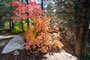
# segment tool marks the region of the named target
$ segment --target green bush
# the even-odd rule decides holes
[[[22,33],[21,22],[20,20],[16,20],[15,22],[14,20],[14,29],[10,32],[13,34],[18,34]],[[25,20],[23,20],[23,24],[24,30],[27,28],[27,24],[26,24]]]
[[[22,33],[21,27],[20,29],[18,26],[15,26],[13,30],[10,32],[13,34],[18,34]]]

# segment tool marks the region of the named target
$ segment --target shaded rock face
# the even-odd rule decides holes
[[[72,28],[74,27],[70,26],[68,27],[67,25],[67,31],[66,29],[60,28],[61,35],[60,33],[60,35],[63,40],[68,42],[69,43],[73,46],[75,46],[76,40],[76,27]],[[60,19],[58,19],[56,20],[59,25],[64,25],[68,22],[66,22]],[[73,24],[75,24],[74,21]]]
[[[63,40],[67,41],[68,42],[72,45],[74,46],[76,42],[76,33],[73,31],[66,30],[64,31],[63,31],[61,35]]]
[[[18,35],[17,35],[12,38],[14,39],[11,39],[7,45],[5,47],[2,52],[2,54],[10,53],[11,52],[15,50],[20,49],[21,50],[25,48],[24,45],[24,38],[22,36]]]

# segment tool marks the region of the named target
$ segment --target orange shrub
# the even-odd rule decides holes
[[[39,17],[35,18],[30,22],[34,23],[32,25],[31,23],[29,29],[26,30],[24,36],[26,40],[27,41],[25,45],[26,45],[26,49],[36,49],[37,51],[46,52],[52,48],[53,47],[59,47],[59,44],[58,43],[53,40],[55,40],[53,36],[52,38],[52,33],[50,33],[54,30],[53,29],[52,25],[53,26],[52,24],[54,24],[50,22],[52,22],[52,18],[50,17],[46,17],[38,18]],[[55,37],[57,41],[58,39],[59,41],[58,37]],[[56,33],[59,34],[61,33]],[[56,31],[57,31],[57,30],[56,29]],[[59,31],[58,30],[58,32],[59,32]]]

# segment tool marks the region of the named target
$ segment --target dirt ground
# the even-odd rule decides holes
[[[69,49],[70,47],[64,48],[59,51],[56,52],[56,51],[53,51],[45,54],[44,53],[40,53],[35,51],[28,51],[24,49],[24,50],[19,50],[20,54],[16,56],[13,54],[14,52],[8,53],[8,54],[1,54],[1,52],[2,52],[3,48],[0,48],[0,60],[78,60],[77,57],[74,54],[72,50]],[[66,49],[64,50],[64,49]],[[71,54],[69,55],[69,54]],[[66,50],[66,51],[65,50]]]
[[[0,60],[80,60],[75,56],[74,52],[73,47],[68,44],[67,42],[63,41],[61,41],[64,45],[65,46],[58,51],[53,50],[47,53],[42,53],[34,51],[28,51],[24,49],[25,50],[18,50],[20,54],[16,56],[15,54],[14,56],[14,51],[10,53],[6,54],[1,54],[2,51],[5,45],[1,47],[0,45]],[[3,42],[7,42],[4,44],[6,44],[11,40],[2,40],[4,41],[0,41],[2,43]],[[0,34],[0,36],[1,36],[1,35]],[[3,36],[4,36],[4,35],[3,34]]]

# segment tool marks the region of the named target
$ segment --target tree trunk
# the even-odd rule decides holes
[[[78,56],[80,56],[81,43],[81,39],[83,28],[82,30],[83,22],[82,18],[83,20],[82,16],[85,14],[82,15],[82,5],[81,1],[75,1],[78,3],[74,5],[76,5],[75,8],[76,13],[75,11],[76,14],[75,15],[76,25],[77,25],[76,30],[76,41],[75,50],[75,54]]]
[[[23,24],[23,20],[21,20],[21,27],[23,33],[24,31]],[[23,0],[22,1],[23,3]]]
[[[27,28],[29,28],[29,19],[28,17],[26,23],[27,21]],[[27,14],[28,16],[28,13]]]
[[[29,28],[29,20],[28,17],[26,23],[27,21],[27,28]],[[30,4],[28,0],[26,0],[27,4]],[[27,17],[28,15],[30,13],[27,13]]]
[[[43,0],[41,0],[41,9],[44,10],[43,5]]]
[[[89,25],[89,8],[90,10],[89,6],[90,2],[89,4],[90,0],[86,0],[84,1],[82,0],[77,2],[79,3],[76,5],[76,18],[75,16],[76,20],[76,23],[78,27],[77,26],[76,35],[76,39],[75,52],[76,55],[79,56],[85,57],[86,55],[86,47],[88,35]]]
[[[21,20],[21,24],[22,32],[24,32],[23,24],[23,20]]]
[[[88,38],[88,42],[90,45],[90,30],[89,28]],[[89,23],[90,25],[90,22]]]
[[[14,30],[14,24],[11,19],[10,17],[9,21],[9,27],[10,33],[13,28]],[[14,10],[13,9],[13,7],[11,5],[10,8],[11,10],[10,11]],[[12,15],[10,15],[11,18]],[[11,2],[12,4],[12,1]]]
[[[86,49],[88,38],[89,26],[89,22],[90,14],[89,16],[90,12],[90,6],[89,8],[90,4],[90,0],[85,0],[85,3],[84,1],[83,5],[85,9],[85,13],[84,20],[83,28],[82,39],[81,37],[82,41],[81,50],[81,55],[84,57],[86,57]]]
[[[12,31],[10,30],[14,29],[14,24],[10,18],[9,25],[9,30]]]

